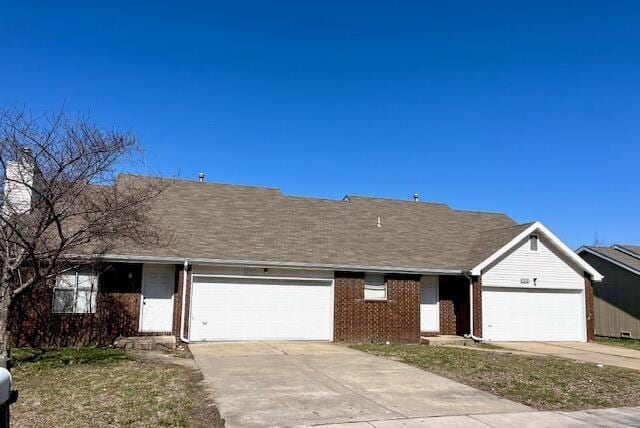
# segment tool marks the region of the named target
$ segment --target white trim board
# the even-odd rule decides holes
[[[568,247],[556,236],[540,222],[536,221],[489,257],[470,270],[470,274],[476,276],[482,275],[482,270],[490,265],[508,252],[528,236],[534,232],[542,233],[551,243],[573,262],[580,267],[591,276],[594,281],[599,282],[605,277],[597,271]]]

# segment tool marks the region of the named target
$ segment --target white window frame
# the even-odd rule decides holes
[[[96,306],[98,283],[98,275],[93,268],[84,268],[80,267],[71,269],[64,271],[57,275],[56,280],[56,284],[53,289],[52,304],[52,312],[58,314],[92,314],[96,312]],[[68,292],[71,290],[73,293],[73,303],[70,311],[56,309],[56,292]],[[85,292],[89,291],[89,304],[84,307],[78,306],[78,296],[79,292]],[[90,286],[83,286],[79,285],[79,281],[80,275],[88,275]],[[61,284],[68,283],[71,276],[75,276],[72,285],[59,285]]]
[[[539,243],[539,239],[538,235],[530,235],[529,240],[529,247],[530,251],[538,251]]]
[[[366,273],[364,280],[364,300],[372,300],[383,301],[387,300],[388,295],[388,291],[387,282],[385,276],[382,274]]]

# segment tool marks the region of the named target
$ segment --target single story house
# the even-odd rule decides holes
[[[317,340],[343,342],[419,342],[422,335],[471,335],[477,339],[491,341],[585,341],[594,339],[592,284],[603,276],[538,221],[519,225],[505,214],[452,209],[446,204],[355,196],[334,200],[283,195],[278,189],[175,180],[155,202],[152,216],[172,231],[171,245],[154,248],[139,248],[126,244],[104,256],[105,267],[98,272],[86,267],[61,275],[52,286],[39,288],[40,298],[19,301],[13,326],[17,342],[32,344],[67,344],[110,340],[121,335],[174,335],[184,341],[287,340]],[[123,175],[118,180],[145,180],[141,176]]]
[[[640,246],[616,244],[610,247],[590,246],[584,246],[576,251],[581,257],[605,276],[602,282],[594,284],[594,297],[595,331],[597,335],[613,337],[626,337],[640,339]]]

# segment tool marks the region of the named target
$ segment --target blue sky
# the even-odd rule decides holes
[[[71,112],[88,112],[99,125],[134,130],[147,152],[148,169],[194,179],[203,170],[209,181],[278,187],[286,194],[339,198],[348,193],[408,199],[417,191],[423,200],[444,202],[455,208],[506,212],[519,222],[540,219],[572,247],[592,242],[596,233],[607,245],[616,242],[640,243],[640,183],[640,1],[499,2],[495,1],[416,2],[332,1],[305,2],[237,1],[222,2],[28,2],[4,2],[0,9],[1,27],[0,105],[22,104],[36,112],[62,107]]]

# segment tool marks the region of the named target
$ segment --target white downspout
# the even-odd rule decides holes
[[[473,333],[474,320],[473,301],[473,278],[466,273],[463,274],[469,280],[470,290],[470,333],[464,335],[464,337],[473,339],[474,341],[479,342],[483,341],[483,338],[475,336]]]
[[[189,262],[185,259],[184,263],[182,291],[181,317],[180,336],[180,340],[185,343],[189,343],[189,339],[185,337],[184,331],[185,327],[185,316],[186,298],[187,286],[188,278],[187,280]]]

